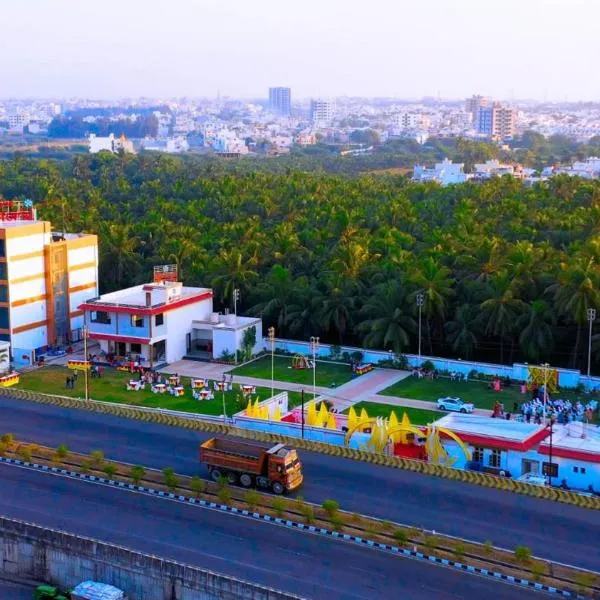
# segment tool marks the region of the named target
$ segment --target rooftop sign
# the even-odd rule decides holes
[[[18,200],[0,200],[0,222],[29,221],[36,221],[36,212],[33,206],[33,202],[27,199],[22,201]]]

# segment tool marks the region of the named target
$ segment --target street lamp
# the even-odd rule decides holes
[[[587,310],[587,318],[589,322],[589,335],[588,354],[588,358],[587,375],[589,379],[591,370],[591,357],[592,335],[592,331],[593,323],[596,318],[596,310],[592,308]],[[589,380],[587,384],[589,385]]]
[[[240,290],[236,287],[233,291],[234,311],[234,315],[237,316],[237,304],[240,298]]]
[[[84,374],[85,396],[85,401],[89,400],[89,378],[88,367],[91,368],[91,362],[92,361],[88,361],[88,351],[87,340],[88,335],[87,326],[84,316],[83,332],[84,350]],[[88,366],[88,362],[90,363]]]
[[[550,366],[548,363],[544,363],[541,365],[544,370],[544,390],[543,409],[543,413],[544,421],[546,420],[547,410],[547,401],[548,397],[547,388],[548,374],[548,370]]]
[[[421,335],[422,317],[421,319],[422,313],[422,308],[424,304],[424,294],[419,292],[416,296],[416,300],[418,308],[418,315],[419,313],[418,320],[418,366],[421,367]]]
[[[553,445],[552,447],[553,439],[553,429],[554,419],[552,415],[549,421],[550,425],[550,431],[549,454],[549,459],[548,478],[548,482],[551,487],[552,483],[552,472],[553,468],[552,461],[552,457]]]
[[[316,354],[319,347],[319,337],[311,337],[310,339],[311,349],[313,357],[313,402],[316,398]]]
[[[224,423],[226,423],[227,419],[226,407],[225,396],[225,388],[226,386],[224,380],[222,383],[222,395],[223,411],[223,415]]]
[[[268,329],[268,338],[271,343],[271,399],[274,395],[274,352],[275,330],[274,326]]]

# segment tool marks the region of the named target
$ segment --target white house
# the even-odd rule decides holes
[[[220,315],[213,311],[213,292],[207,288],[186,287],[180,282],[165,281],[136,286],[106,294],[84,302],[80,307],[84,312],[90,338],[99,341],[101,349],[107,355],[132,358],[150,367],[160,364],[176,362],[187,356],[206,359],[219,359],[225,352],[231,354],[243,347],[244,332],[251,327],[256,327],[256,342],[252,350],[254,354],[261,349],[262,323],[260,319],[230,315]]]
[[[427,168],[421,165],[415,165],[413,177],[413,181],[434,181],[439,183],[444,186],[452,184],[463,183],[467,181],[468,177],[463,171],[464,167],[464,163],[455,163],[445,158],[441,163],[436,163],[433,168]]]
[[[104,150],[108,151],[115,154],[121,150],[127,153],[134,153],[133,143],[126,139],[124,135],[117,139],[112,133],[105,137],[97,136],[94,134],[90,134],[88,140],[90,153],[97,153]]]

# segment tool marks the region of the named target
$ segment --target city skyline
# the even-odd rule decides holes
[[[88,97],[92,98],[153,97],[214,97],[219,91],[223,97],[266,98],[270,86],[292,87],[293,98],[360,96],[414,99],[426,96],[460,99],[476,93],[501,99],[529,98],[541,101],[600,101],[600,82],[591,77],[585,56],[594,55],[594,25],[600,17],[600,6],[592,0],[531,0],[527,3],[507,0],[500,11],[484,8],[472,0],[429,0],[397,4],[382,0],[372,0],[367,9],[357,0],[304,1],[301,12],[286,10],[273,0],[259,0],[255,3],[172,0],[168,16],[158,3],[135,0],[125,3],[109,0],[100,6],[69,0],[58,0],[52,3],[30,0],[27,28],[8,27],[0,43],[0,97]],[[16,23],[23,19],[23,5],[10,4],[3,8],[7,22]]]

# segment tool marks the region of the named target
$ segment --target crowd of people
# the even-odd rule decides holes
[[[552,398],[547,394],[544,402],[544,388],[542,386],[533,390],[531,400],[521,404],[520,411],[524,421],[529,422],[541,423],[544,417],[544,410],[548,418],[553,418],[558,424],[566,424],[573,421],[592,422],[595,411],[598,409],[598,403],[596,399],[591,399],[585,404],[579,400],[575,401],[557,398]]]

